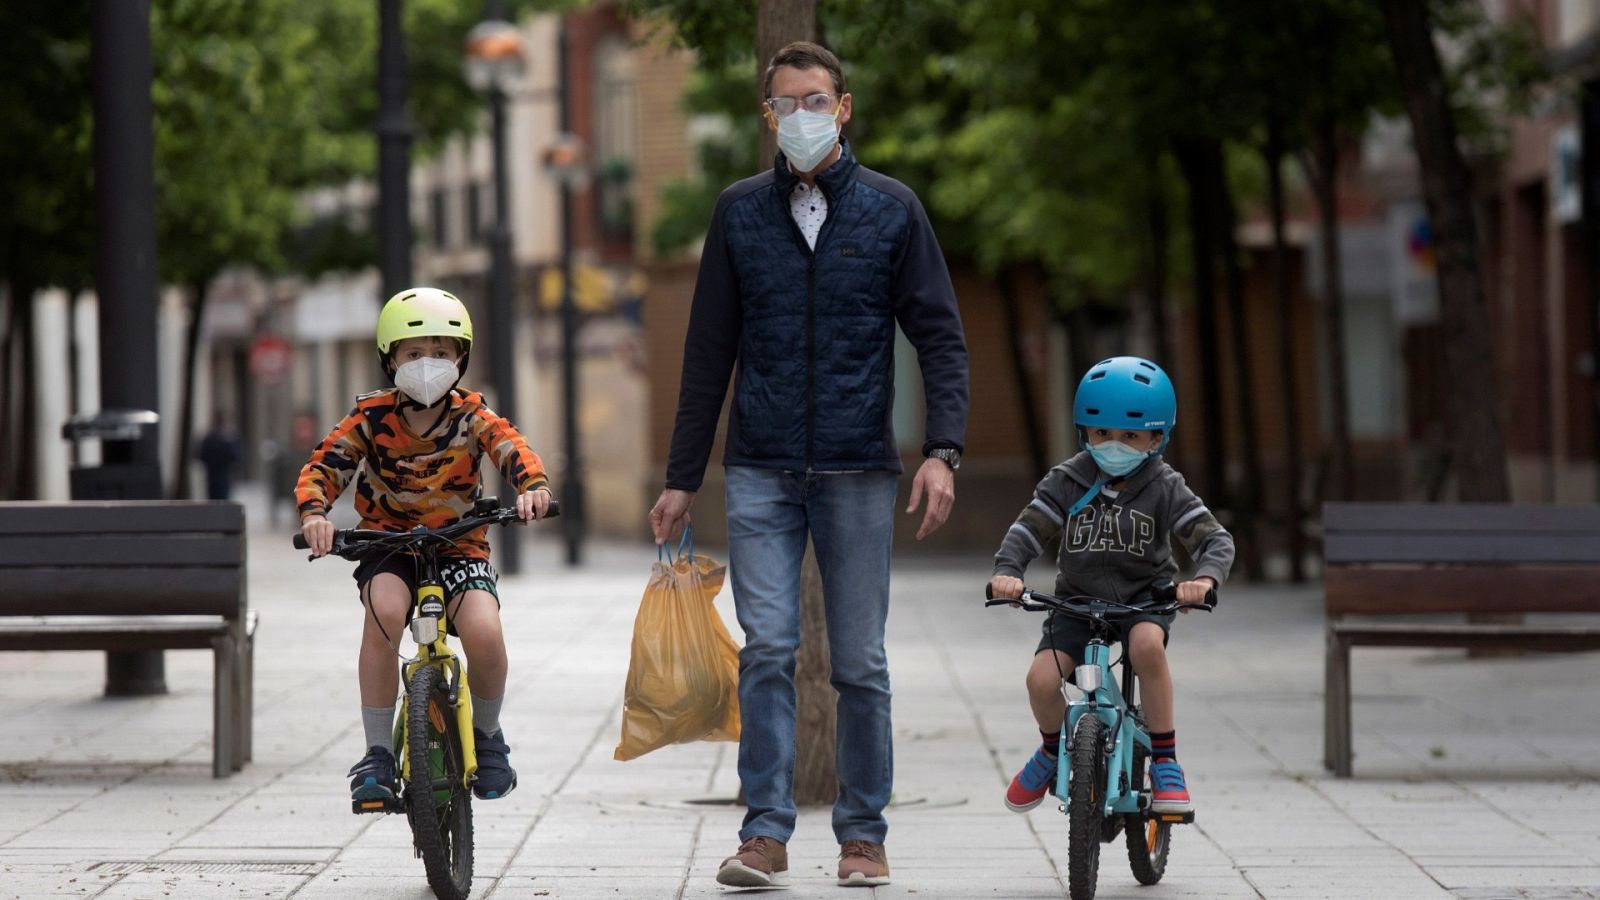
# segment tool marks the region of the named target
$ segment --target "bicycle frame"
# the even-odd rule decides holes
[[[448,644],[448,612],[445,594],[437,576],[437,560],[433,553],[426,553],[424,572],[415,594],[415,615],[412,621],[412,635],[417,641],[417,654],[401,664],[401,685],[408,685],[417,670],[424,666],[437,666],[442,670],[450,687],[449,700],[456,717],[463,758],[463,785],[469,787],[477,767],[468,674],[459,657]],[[397,711],[395,729],[396,747],[407,746],[407,718],[405,709]],[[410,754],[400,754],[400,774],[403,780],[411,781]],[[434,722],[435,726],[442,730],[444,722]]]
[[[1107,759],[1106,781],[1100,794],[1104,799],[1103,816],[1135,814],[1165,822],[1193,822],[1193,813],[1173,814],[1151,814],[1143,803],[1142,784],[1135,783],[1134,755],[1140,747],[1148,756],[1152,750],[1149,734],[1120,688],[1111,666],[1105,614],[1110,606],[1131,610],[1126,604],[1112,604],[1093,598],[1082,598],[1090,601],[1086,618],[1099,622],[1076,670],[1076,680],[1085,696],[1075,701],[1068,691],[1068,682],[1064,677],[1059,686],[1067,706],[1057,754],[1058,768],[1054,793],[1065,809],[1070,800],[1071,778],[1071,740],[1083,714],[1099,717],[1112,744]],[[986,606],[1011,604],[1032,611],[1068,611],[1061,599],[1025,588],[1020,597],[996,599],[986,588]],[[1206,604],[1177,603],[1174,587],[1169,583],[1159,591],[1171,599],[1172,605],[1161,610],[1166,612],[1184,609],[1211,610],[1215,605],[1215,591],[1208,592]],[[1130,660],[1125,656],[1122,662],[1132,691],[1134,676]],[[1092,681],[1088,690],[1081,687]]]
[[[478,768],[467,672],[460,657],[448,645],[448,613],[444,587],[440,579],[437,547],[431,542],[418,540],[419,579],[414,595],[414,614],[409,627],[418,646],[416,655],[401,663],[401,685],[408,685],[422,666],[438,666],[448,687],[448,699],[455,716],[462,753],[463,786],[469,788]],[[489,524],[508,524],[516,513],[505,508],[485,515],[474,515],[432,532],[419,527],[410,532],[336,531],[331,553],[349,558],[344,540],[364,542],[392,540],[404,542],[407,536],[446,539]],[[406,709],[398,709],[393,733],[396,747],[408,746],[408,730]],[[355,801],[358,811],[397,810],[393,805],[382,801]],[[411,782],[410,754],[397,754],[401,779]],[[499,501],[492,497],[478,499],[474,512],[492,511]],[[550,500],[543,518],[559,516],[559,502]],[[304,535],[294,535],[293,544],[298,550],[310,548]],[[440,732],[445,731],[445,721],[432,722]]]
[[[1112,735],[1113,745],[1106,771],[1107,781],[1101,795],[1104,799],[1104,814],[1141,812],[1139,786],[1132,784],[1134,746],[1141,746],[1148,752],[1151,746],[1147,730],[1138,723],[1111,670],[1109,645],[1097,637],[1086,645],[1084,662],[1079,666],[1080,673],[1086,666],[1099,669],[1099,684],[1094,690],[1084,692],[1083,699],[1073,700],[1067,693],[1067,682],[1062,682],[1061,689],[1068,702],[1065,726],[1061,734],[1058,752],[1058,771],[1055,794],[1064,803],[1069,800],[1071,759],[1070,740],[1080,718],[1086,714],[1098,716],[1106,725],[1107,734]]]

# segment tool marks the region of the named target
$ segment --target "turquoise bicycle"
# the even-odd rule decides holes
[[[1182,609],[1212,610],[1216,603],[1215,591],[1208,591],[1205,604],[1180,603],[1170,582],[1153,587],[1149,605],[1135,605],[1086,596],[1061,598],[1026,588],[1017,599],[996,598],[986,587],[987,606],[1016,605],[1026,610],[1058,613],[1089,621],[1092,636],[1071,679],[1084,695],[1077,701],[1067,694],[1068,674],[1062,671],[1061,689],[1068,703],[1059,752],[1055,792],[1069,821],[1069,889],[1072,900],[1092,900],[1096,893],[1100,848],[1123,832],[1134,877],[1143,885],[1157,884],[1165,873],[1172,825],[1194,822],[1194,813],[1157,813],[1150,810],[1152,790],[1147,771],[1151,745],[1140,707],[1127,702],[1136,692],[1135,674],[1126,652],[1121,660],[1123,692],[1113,672],[1110,651],[1114,622],[1138,615],[1168,615]]]

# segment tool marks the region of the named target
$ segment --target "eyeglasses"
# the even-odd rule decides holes
[[[826,92],[815,92],[798,99],[790,96],[770,97],[764,102],[774,117],[779,118],[787,117],[803,106],[809,112],[825,115],[833,114],[836,101],[834,94]]]

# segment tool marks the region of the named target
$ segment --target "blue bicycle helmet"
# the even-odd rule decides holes
[[[1080,443],[1085,443],[1082,429],[1089,427],[1163,431],[1162,442],[1156,452],[1161,452],[1169,441],[1176,417],[1176,397],[1171,381],[1162,369],[1148,360],[1130,356],[1108,358],[1092,366],[1080,382],[1074,399],[1073,422],[1079,429]]]

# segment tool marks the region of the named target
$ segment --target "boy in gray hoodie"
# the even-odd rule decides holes
[[[1083,451],[1050,470],[1039,483],[1031,501],[1007,532],[996,555],[991,587],[994,597],[1018,598],[1026,566],[1057,536],[1061,537],[1055,591],[1059,596],[1086,595],[1128,603],[1145,601],[1153,584],[1173,579],[1178,571],[1168,536],[1175,536],[1195,562],[1194,577],[1177,585],[1180,602],[1199,603],[1225,580],[1234,558],[1233,540],[1179,473],[1160,458],[1175,422],[1176,400],[1170,380],[1156,364],[1134,357],[1112,357],[1093,366],[1080,383],[1074,402],[1074,422]],[[1061,673],[1074,671],[1091,633],[1082,619],[1051,613],[1026,678],[1030,703],[1043,743],[1009,784],[1004,802],[1013,811],[1024,812],[1037,806],[1053,788],[1066,701],[1060,690]],[[1140,681],[1140,697],[1152,744],[1152,811],[1182,813],[1193,809],[1176,753],[1172,682],[1164,647],[1173,616],[1147,615],[1123,620],[1116,625]]]

